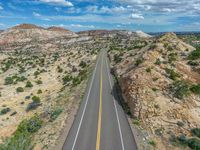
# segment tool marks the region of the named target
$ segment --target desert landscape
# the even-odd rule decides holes
[[[78,32],[74,32],[58,27],[43,28],[35,25],[27,24],[22,24],[6,30],[0,33],[0,139],[0,149],[5,150],[9,150],[15,147],[18,149],[33,149],[37,150],[46,149],[55,149],[62,137],[63,131],[68,125],[68,129],[72,123],[83,97],[88,80],[91,76],[98,55],[101,50],[108,50],[108,57],[111,63],[111,71],[114,76],[120,102],[133,129],[134,135],[139,149],[164,149],[168,150],[173,149],[198,149],[200,141],[199,139],[200,113],[199,109],[200,103],[200,80],[199,71],[200,55],[198,46],[189,35],[178,36],[173,33],[168,33],[158,36],[152,36],[140,31],[134,32],[123,30],[95,30]]]

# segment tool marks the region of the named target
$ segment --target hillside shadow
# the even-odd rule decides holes
[[[122,95],[122,91],[119,84],[117,80],[115,80],[114,83],[111,93],[111,96],[112,94],[114,98],[117,103],[122,107],[124,111],[128,116],[132,118],[132,114],[131,113],[130,108],[126,102],[124,100]]]

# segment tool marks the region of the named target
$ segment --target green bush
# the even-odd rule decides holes
[[[6,85],[13,84],[13,80],[12,77],[6,77],[5,79],[5,83],[4,84]]]
[[[147,143],[153,146],[154,147],[156,147],[156,142],[152,140],[151,140]]]
[[[168,60],[170,63],[177,60],[177,56],[178,57],[177,53],[170,53],[168,56]]]
[[[158,58],[155,63],[157,65],[161,65],[161,60]]]
[[[3,115],[8,113],[8,111],[9,113],[11,109],[9,108],[4,108],[0,111],[0,115]]]
[[[63,71],[63,69],[59,66],[57,66],[57,69],[58,73],[62,73]]]
[[[194,135],[200,138],[200,128],[193,128],[191,131],[193,135]]]
[[[191,52],[188,57],[189,60],[195,60],[200,58],[200,48],[197,48],[197,49]]]
[[[56,108],[55,110],[51,112],[50,119],[51,122],[55,120],[63,111],[63,109],[61,108]]]
[[[77,86],[78,85],[82,82],[82,78],[80,77],[76,77],[74,78],[73,78],[72,82],[73,86]]]
[[[28,80],[25,87],[31,88],[32,86],[33,88],[33,84],[29,81]]]
[[[192,138],[187,141],[189,147],[194,150],[200,150],[200,140],[196,138]]]
[[[114,61],[117,63],[121,62],[122,60],[121,56],[116,54],[114,56]]]
[[[38,131],[42,126],[42,122],[40,118],[36,115],[37,116],[34,116],[28,120],[23,120],[19,125],[16,131],[12,137],[7,139],[6,139],[5,143],[1,144],[0,145],[0,150],[31,150],[33,149],[33,145],[31,144],[32,138],[32,133],[34,133]]]
[[[79,65],[80,67],[85,68],[87,66],[86,62],[82,61],[81,61]]]
[[[39,84],[37,85],[44,83],[40,80],[34,81],[37,83],[35,84]]]
[[[138,66],[144,62],[145,61],[141,58],[139,59],[137,59],[135,65]]]
[[[40,103],[40,97],[36,96],[33,96],[32,99],[34,103]]]
[[[170,69],[166,68],[165,70],[168,75],[169,73],[169,78],[173,80],[178,80],[176,79],[182,77],[176,72],[172,69]]]
[[[189,61],[187,64],[191,66],[198,66],[200,64],[198,62],[194,61]]]
[[[183,99],[189,95],[190,94],[190,90],[189,86],[186,82],[182,81],[175,81],[174,83],[170,85],[170,90],[173,94],[173,96],[179,99]]]
[[[66,76],[62,78],[63,82],[64,85],[71,81],[72,79],[72,77],[68,75],[66,75]]]
[[[34,77],[35,75],[36,77],[41,73],[39,71],[35,71],[34,73]]]
[[[150,73],[151,72],[151,68],[149,67],[150,68],[146,68],[146,72]]]
[[[16,90],[16,92],[20,93],[18,92],[24,92],[24,89],[22,87],[18,87]]]
[[[37,94],[41,94],[42,92],[42,90],[40,88],[37,92]]]
[[[197,85],[192,85],[190,89],[193,93],[200,95],[200,85],[199,84]]]

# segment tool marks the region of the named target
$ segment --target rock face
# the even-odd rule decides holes
[[[190,129],[200,126],[200,112],[199,110],[200,100],[199,96],[189,91],[189,87],[193,85],[200,84],[200,76],[198,71],[199,65],[195,68],[187,64],[189,63],[188,56],[195,48],[183,42],[173,33],[169,33],[154,40],[141,55],[134,59],[135,54],[127,51],[120,54],[121,60],[119,63],[113,62],[115,72],[119,79],[124,99],[130,108],[131,113],[133,117],[141,120],[141,124],[142,128],[146,129],[156,142],[161,144],[157,145],[157,149],[172,149],[173,146],[169,144],[169,139],[183,134],[191,136]],[[113,52],[109,53],[113,61],[114,58]],[[197,60],[198,64],[199,60]]]
[[[142,31],[136,31],[136,33],[139,37],[146,38],[150,38],[151,36],[147,34]]]
[[[74,33],[65,29],[56,27],[52,27],[48,29],[43,28],[35,25],[27,24],[21,24],[23,25],[19,25],[4,31],[0,33],[0,45],[2,45],[14,43],[25,42],[36,41],[47,40],[59,37],[66,37],[70,38],[77,37],[77,34]]]

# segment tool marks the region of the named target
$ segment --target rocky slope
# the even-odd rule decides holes
[[[55,27],[51,27],[47,29],[35,25],[27,24],[21,24],[23,25],[19,25],[4,31],[0,33],[0,45],[1,45],[24,42],[37,41],[47,40],[59,37],[66,37],[70,38],[77,37],[77,34],[74,33],[68,30],[66,30],[62,28]]]
[[[200,103],[200,89],[199,60],[200,62],[198,51],[194,51],[195,48],[183,42],[173,33],[169,33],[159,38],[154,38],[152,43],[143,48],[139,49],[136,51],[129,51],[125,50],[120,52],[113,49],[110,53],[110,57],[112,61],[115,74],[118,78],[121,88],[124,100],[128,105],[129,109],[128,109],[133,119],[133,123],[138,125],[145,133],[145,138],[149,139],[149,144],[158,150],[163,149],[169,150],[174,149],[187,149],[187,145],[193,149],[199,149],[198,145],[199,141],[198,138],[200,123],[200,113],[199,109]],[[179,145],[178,147],[174,147],[175,145]],[[185,145],[182,148],[180,145]]]

